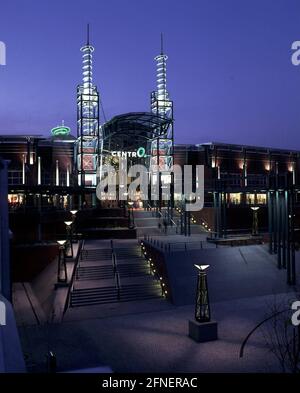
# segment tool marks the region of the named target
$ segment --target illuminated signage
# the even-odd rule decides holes
[[[134,158],[139,157],[137,158],[142,158],[146,156],[146,151],[144,147],[140,147],[135,151],[112,151],[111,154],[112,156],[117,157],[127,157]]]
[[[58,136],[69,135],[70,133],[70,128],[65,126],[58,126],[54,128],[51,131],[52,136]]]

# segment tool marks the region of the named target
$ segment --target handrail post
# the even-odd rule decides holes
[[[120,283],[119,274],[117,271],[116,275],[116,279],[117,291],[117,297],[119,301],[120,299]]]

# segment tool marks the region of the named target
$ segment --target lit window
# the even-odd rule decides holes
[[[229,202],[232,204],[240,204],[241,202],[241,193],[230,193],[229,196]]]

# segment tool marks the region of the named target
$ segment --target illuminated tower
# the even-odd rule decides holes
[[[94,47],[89,42],[89,26],[87,26],[87,44],[81,48],[82,56],[83,83],[78,86],[77,91],[77,160],[78,182],[79,185],[87,187],[95,187],[97,183],[97,168],[99,164],[99,148],[101,143],[100,138],[99,115],[99,94],[95,85],[93,85],[92,78],[92,66]]]
[[[157,116],[159,125],[154,131],[151,143],[151,157],[150,168],[153,175],[152,183],[158,185],[159,190],[163,188],[165,184],[174,184],[169,174],[170,170],[173,165],[173,147],[174,143],[173,120],[173,102],[169,99],[169,95],[167,89],[167,78],[166,73],[167,69],[166,64],[168,57],[163,50],[163,37],[161,34],[161,51],[159,55],[154,58],[156,62],[156,69],[157,89],[151,93],[151,112]],[[174,195],[171,190],[171,202],[170,200],[168,206],[171,212],[174,203],[173,199]],[[159,194],[159,200],[157,206],[159,210],[162,208],[162,195],[160,190]]]
[[[163,51],[163,37],[161,33],[161,53],[153,59],[156,61],[157,77],[157,90],[151,93],[151,111],[156,114],[161,116],[168,117],[171,115],[172,109],[172,103],[169,99],[169,95],[167,89],[167,77],[166,73],[167,69],[166,64],[168,57]]]

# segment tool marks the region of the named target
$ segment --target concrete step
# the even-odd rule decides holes
[[[76,279],[78,280],[101,279],[114,278],[114,271],[112,265],[108,265],[104,266],[97,266],[79,267],[77,271]],[[118,271],[121,277],[132,277],[141,276],[149,274],[149,268],[144,264],[122,264],[118,266]]]
[[[87,267],[92,266],[90,267],[97,266],[112,266],[112,259],[104,260],[100,260],[94,259],[96,260],[81,260],[79,266],[82,267]],[[144,263],[145,265],[145,261],[143,257],[129,257],[127,258],[117,258],[116,263],[117,261],[117,265],[130,264],[140,264]]]
[[[104,277],[100,279],[97,277],[92,277],[88,280],[76,280],[74,283],[74,290],[83,289],[102,288],[116,285],[116,281],[114,276],[109,277]],[[119,275],[120,281],[120,286],[135,285],[151,285],[157,282],[153,276],[149,274],[146,274],[138,276],[123,276]]]
[[[120,289],[120,294],[119,298],[117,288],[113,286],[98,288],[79,289],[75,290],[71,293],[71,307],[76,307],[93,305],[107,303],[124,302],[157,298],[161,297],[161,292],[159,283],[152,282],[147,284],[135,284],[122,286]]]

